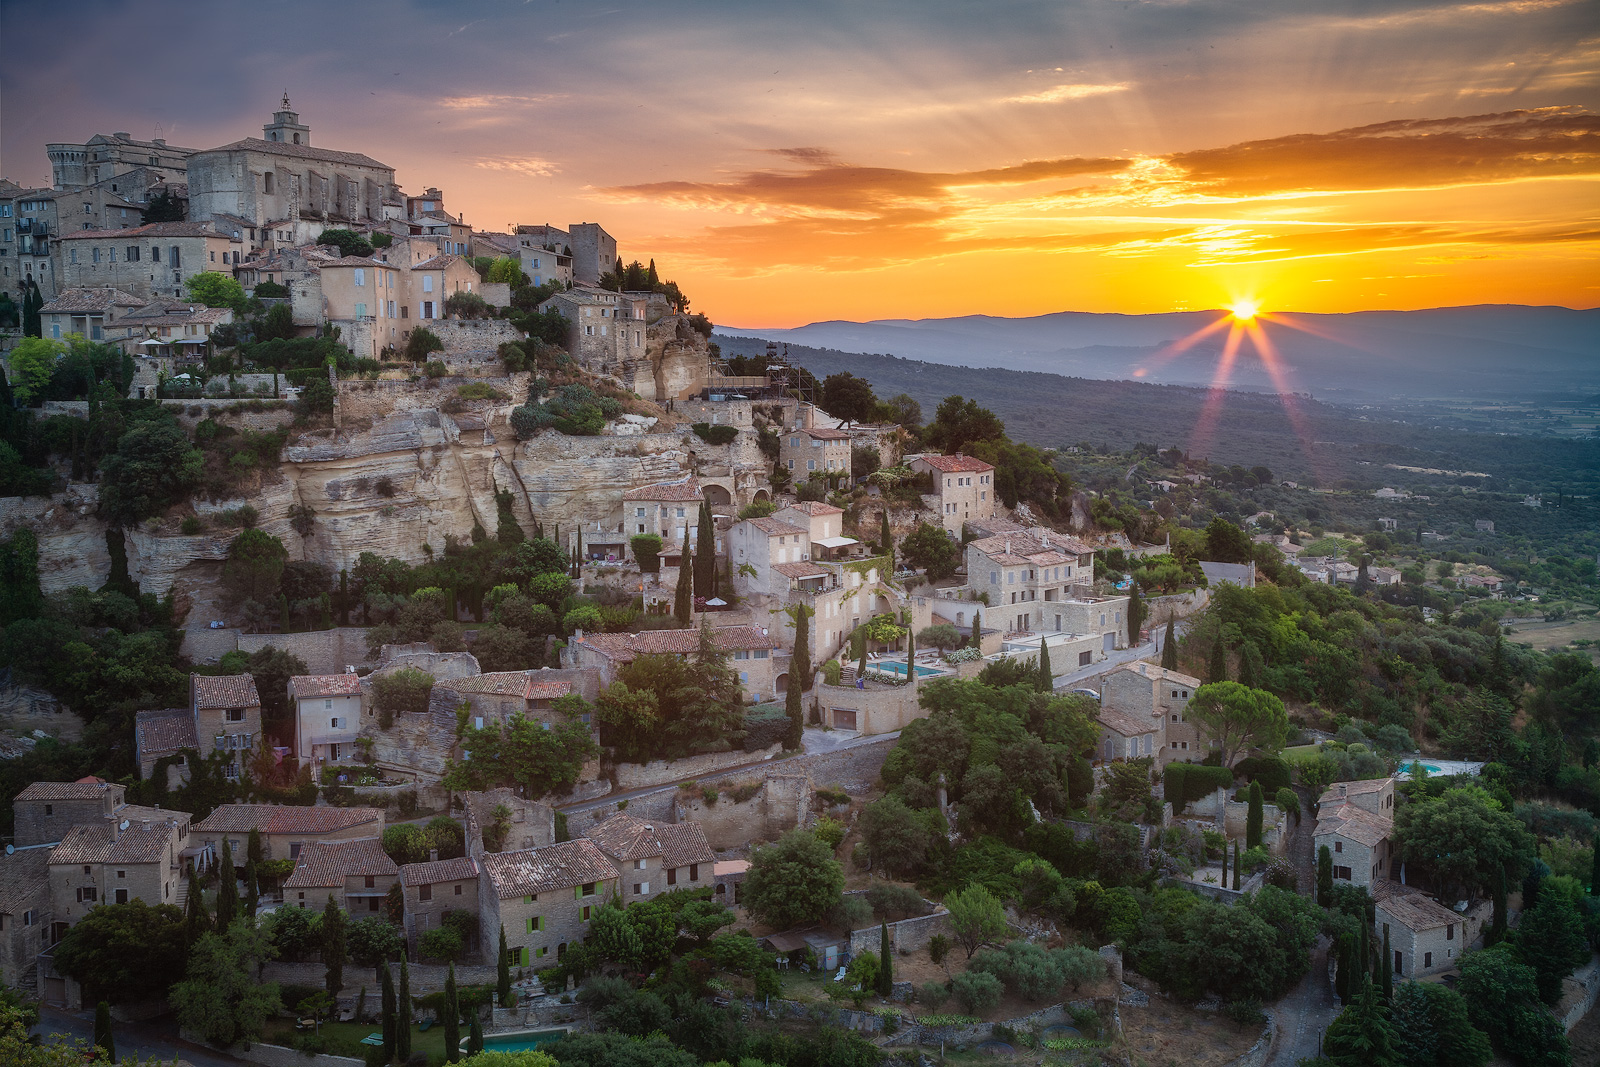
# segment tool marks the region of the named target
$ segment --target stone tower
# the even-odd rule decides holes
[[[274,113],[272,123],[263,126],[265,140],[308,146],[311,144],[309,127],[299,122],[298,114],[291,109],[289,98],[286,89],[281,104],[281,109]]]

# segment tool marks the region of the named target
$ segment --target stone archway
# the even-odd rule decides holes
[[[770,501],[770,495],[765,488],[756,490],[752,497],[752,502],[765,502]]]
[[[728,489],[723,486],[713,483],[702,483],[702,492],[707,502],[712,506],[727,506],[732,504],[732,497]]]
[[[786,694],[789,684],[789,677],[788,673],[783,673],[778,675],[775,681],[775,690],[778,695],[782,695]]]

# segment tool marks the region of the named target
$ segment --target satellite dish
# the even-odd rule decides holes
[[[121,830],[126,830],[130,827],[130,821],[125,819],[121,821],[119,828]]]
[[[15,853],[15,846],[11,844],[7,844],[5,848],[5,853],[9,856]]]

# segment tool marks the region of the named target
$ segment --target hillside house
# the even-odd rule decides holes
[[[322,766],[352,763],[360,754],[355,744],[361,727],[362,699],[361,678],[353,673],[292,677],[287,685],[289,703],[295,710],[295,753],[301,764],[312,768],[315,775]]]
[[[76,333],[93,342],[107,339],[106,328],[117,321],[120,316],[144,305],[146,301],[135,295],[112,287],[68,288],[40,309],[44,335],[58,341]]]
[[[1321,796],[1314,840],[1316,855],[1325,844],[1332,855],[1334,880],[1372,889],[1389,876],[1393,863],[1393,828],[1394,778],[1337,783]]]
[[[563,721],[553,705],[564,696],[576,694],[591,702],[598,696],[601,686],[597,670],[557,669],[545,668],[539,670],[492,672],[439,682],[440,688],[449,690],[471,706],[469,717],[472,726],[480,729],[492,724],[504,725],[513,715],[520,714],[526,718],[548,724]],[[589,725],[592,716],[586,712],[579,720]]]
[[[505,934],[512,967],[547,967],[564,954],[568,945],[583,940],[595,911],[618,892],[622,874],[593,841],[582,838],[538,848],[504,853],[487,853],[482,856],[479,892],[481,944],[497,944],[501,929]]]
[[[673,655],[685,657],[695,654],[699,646],[699,630],[687,628],[650,631],[634,634],[576,634],[563,654],[574,666],[598,669],[601,685],[610,685],[620,669],[639,655]],[[780,652],[778,642],[766,627],[738,625],[712,629],[712,635],[717,648],[729,657],[729,665],[737,672],[744,701],[749,702],[775,698],[780,674],[786,679],[787,652]]]
[[[929,473],[933,479],[933,490],[930,501],[939,515],[942,528],[958,538],[965,523],[993,519],[997,513],[993,464],[958,453],[952,456],[929,454],[910,457],[906,465],[915,471]]]
[[[695,822],[672,823],[646,822],[622,811],[588,830],[586,836],[621,869],[620,892],[624,904],[647,899],[673,888],[696,888],[710,884],[715,856],[701,827]]]
[[[1474,921],[1447,908],[1415,889],[1392,882],[1386,882],[1375,888],[1375,921],[1380,939],[1387,934],[1392,957],[1387,963],[1398,978],[1417,979],[1455,967],[1475,936]]]
[[[379,913],[390,888],[398,882],[399,868],[383,850],[377,837],[346,840],[310,841],[301,849],[295,868],[283,884],[286,905],[321,910],[330,896],[353,917]]]
[[[705,497],[698,480],[693,474],[679,479],[630,489],[623,493],[621,506],[622,516],[617,528],[625,532],[618,538],[625,553],[617,558],[631,558],[632,550],[627,544],[632,537],[643,534],[655,534],[662,539],[661,558],[681,558],[685,540],[692,544],[696,535],[699,510]]]
[[[40,844],[61,842],[72,827],[110,820],[125,805],[126,787],[96,778],[88,778],[73,782],[36,782],[29,785],[14,798],[14,843],[19,848]]]
[[[49,854],[48,862],[55,939],[101,903],[116,904],[139,899],[149,905],[168,904],[182,905],[186,899],[186,876],[181,854],[187,844],[189,817],[186,813],[139,809],[123,817],[72,827]]]
[[[246,861],[250,830],[257,830],[261,838],[264,858],[270,860],[298,860],[306,847],[312,843],[381,837],[385,824],[385,813],[379,808],[230,803],[219,806],[194,827],[195,847],[204,855],[207,864],[219,861],[225,839],[236,867],[243,868]]]
[[[416,959],[420,938],[429,931],[443,926],[446,914],[452,912],[466,912],[476,919],[480,912],[479,897],[480,867],[475,859],[465,856],[404,865],[398,871],[404,899],[404,929],[410,954]],[[474,936],[466,947],[469,953],[477,950]]]
[[[138,711],[135,716],[134,739],[141,780],[150,778],[158,762],[164,759],[171,759],[166,776],[169,789],[185,783],[189,778],[186,751],[199,751],[199,744],[194,715],[188,708]]]
[[[797,525],[772,516],[748,518],[735,523],[726,534],[731,571],[743,595],[773,595],[788,588],[791,575],[781,572],[774,574],[774,567],[783,564],[796,564],[809,561],[811,557],[808,526]]]
[[[1106,712],[1115,712],[1119,722],[1139,724],[1154,722],[1157,727],[1152,744],[1158,770],[1175,761],[1200,760],[1207,749],[1195,726],[1187,717],[1188,703],[1202,682],[1191,676],[1142,662],[1122,666],[1104,675],[1100,682],[1102,723],[1107,723]],[[1125,738],[1133,736],[1124,731],[1117,735]],[[1103,734],[1102,745],[1108,739]]]
[[[812,476],[839,473],[848,479],[851,472],[851,458],[852,440],[849,434],[837,429],[811,427],[793,429],[783,432],[780,437],[779,463],[791,473],[796,484]]]
[[[55,255],[60,262],[61,287],[113,287],[145,299],[185,297],[185,284],[196,274],[211,271],[227,273],[242,259],[242,242],[201,220],[127,225],[108,229],[78,229],[60,234]]]
[[[816,560],[835,560],[847,558],[861,554],[860,542],[843,534],[843,510],[830,504],[814,501],[803,501],[777,509],[771,517],[779,521],[806,529],[810,551]]]
[[[1100,597],[1089,592],[1094,582],[1094,547],[1042,529],[1023,532],[1008,532],[979,538],[966,545],[967,590],[975,597],[986,593],[990,607],[983,609],[985,619],[1016,633],[1066,633],[1076,635],[1098,635],[1101,639],[1099,656],[1125,646],[1127,597]]]
[[[230,779],[239,779],[242,767],[250,757],[261,736],[261,703],[252,675],[211,676],[190,674],[190,706],[201,756],[209,757],[218,752],[228,753],[229,759],[224,766],[224,775]]]
[[[43,845],[16,849],[11,854],[0,854],[0,984],[19,989],[25,976],[35,971],[37,955],[51,945],[52,912],[48,861],[52,849]]]

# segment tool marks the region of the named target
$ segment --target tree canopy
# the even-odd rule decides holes
[[[788,832],[777,842],[757,848],[752,854],[742,896],[751,912],[773,927],[784,929],[820,920],[838,901],[845,883],[843,870],[828,847],[808,830],[796,829]]]
[[[1271,752],[1282,748],[1287,735],[1288,719],[1282,700],[1272,693],[1233,682],[1225,681],[1202,685],[1193,695],[1186,714],[1220,747],[1224,766],[1232,767],[1248,749],[1259,748]]]

